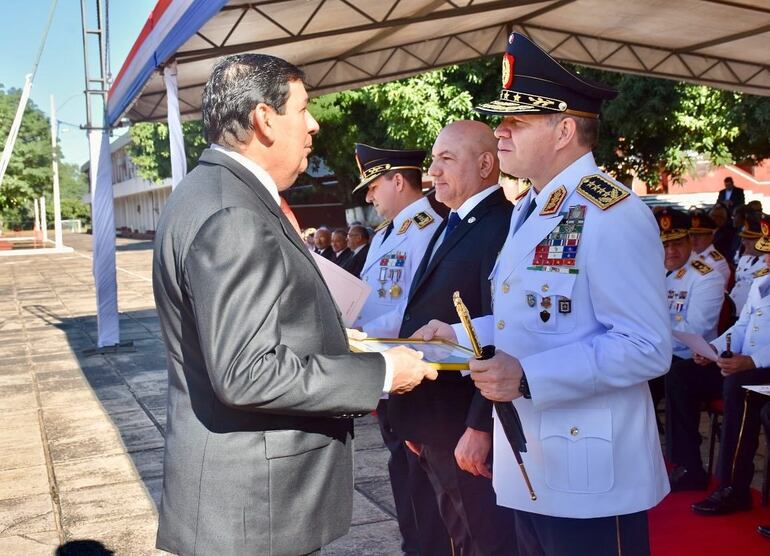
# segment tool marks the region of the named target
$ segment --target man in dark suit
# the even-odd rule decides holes
[[[198,166],[178,185],[166,205],[158,228],[153,263],[154,294],[167,351],[169,386],[163,484],[157,546],[173,553],[230,555],[253,554],[288,555],[307,554],[347,532],[352,512],[352,417],[372,411],[383,391],[406,391],[428,376],[435,376],[413,351],[402,348],[379,354],[351,354],[339,312],[311,256],[281,207],[279,192],[291,186],[300,172],[304,171],[317,124],[308,111],[302,71],[280,58],[246,53],[218,61],[204,89],[202,105],[204,133],[213,146],[202,154]]]
[[[347,241],[347,231],[341,227],[333,231],[331,244],[334,254],[332,261],[339,266],[341,266],[353,255],[352,251],[348,248]]]
[[[432,319],[453,322],[458,320],[452,297],[453,291],[459,291],[472,316],[480,316],[491,313],[491,294],[488,278],[507,233],[512,209],[498,183],[499,171],[496,154],[496,140],[491,129],[481,122],[459,121],[444,128],[435,141],[429,173],[434,181],[436,199],[452,209],[447,220],[437,229],[428,247],[411,286],[399,336],[408,337]],[[420,386],[410,393],[391,397],[389,411],[392,427],[418,456],[432,483],[442,517],[457,549],[464,555],[516,555],[512,510],[497,507],[489,469],[492,423],[491,403],[481,397],[470,378],[457,373],[443,372],[433,384]]]
[[[369,249],[369,232],[365,226],[359,225],[354,225],[349,228],[347,239],[347,245],[352,254],[346,261],[341,264],[341,267],[357,277],[360,277]]]
[[[745,197],[743,189],[734,186],[733,178],[728,176],[724,180],[724,187],[718,194],[717,204],[722,203],[727,209],[731,214],[736,207],[745,205]]]
[[[334,260],[334,251],[331,245],[331,241],[332,237],[331,232],[326,226],[322,226],[317,229],[314,237],[315,247],[315,252],[325,258],[332,261]]]

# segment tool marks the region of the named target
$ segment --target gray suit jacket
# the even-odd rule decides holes
[[[221,555],[293,555],[309,553],[348,531],[352,510],[352,418],[375,408],[384,382],[385,364],[380,354],[351,354],[338,310],[309,252],[264,186],[242,166],[222,153],[206,150],[196,168],[176,187],[165,208],[157,232],[153,265],[154,293],[168,355],[169,390],[163,487],[157,547],[182,554]]]

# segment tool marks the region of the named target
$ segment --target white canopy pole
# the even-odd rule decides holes
[[[57,131],[58,123],[56,117],[56,112],[54,98],[54,94],[50,95],[51,111],[51,129],[52,151],[53,193],[54,223],[54,228],[55,248],[61,249],[63,246],[61,215],[60,189],[59,178],[57,148]]]
[[[172,190],[180,182],[187,172],[185,149],[184,148],[184,138],[181,123],[178,98],[177,75],[177,67],[175,61],[164,67],[164,80],[166,89],[167,103],[167,116],[169,132],[170,154],[172,173]]]
[[[40,218],[38,198],[33,198],[34,210],[34,225],[33,230],[35,233],[35,238],[37,241],[37,237],[40,230]]]
[[[15,143],[20,127],[25,109],[27,104],[31,89],[32,84],[33,74],[26,74],[25,83],[15,117],[8,135],[0,162],[0,185],[2,185],[3,178],[6,172]]]
[[[112,165],[109,142],[109,134],[103,130],[96,129],[89,132],[91,198],[92,206],[93,254],[93,272],[96,291],[98,335],[98,344],[100,348],[119,344],[119,323],[117,297],[115,249],[115,232],[113,208],[112,179]]]
[[[48,238],[47,221],[45,197],[41,196],[39,200],[40,208],[40,217],[41,223],[42,237],[44,244],[48,242]]]

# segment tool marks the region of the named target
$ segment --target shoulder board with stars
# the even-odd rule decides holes
[[[567,188],[562,185],[552,192],[539,214],[542,215],[552,215],[558,212],[564,200],[567,196]]]
[[[599,174],[594,174],[583,178],[577,188],[577,192],[593,204],[603,210],[605,210],[630,196],[630,192],[626,189],[616,184]]]
[[[520,192],[514,197],[514,201],[517,201],[521,199],[527,195],[530,189],[531,185],[528,185],[525,189]]]
[[[686,274],[687,270],[686,266],[679,269],[675,276],[676,279],[680,279]]]
[[[414,221],[417,225],[419,229],[422,229],[434,222],[434,218],[428,213],[423,211],[416,214],[413,218]]]
[[[374,229],[374,233],[376,233],[385,228],[390,224],[391,220],[386,220],[381,223]]]
[[[724,260],[724,257],[718,251],[714,249],[709,252],[709,255],[713,260],[718,261]]]
[[[758,278],[770,274],[770,268],[765,267],[761,269],[754,272],[753,275],[754,278]]]
[[[714,269],[708,265],[698,260],[691,261],[691,266],[697,270],[697,271],[703,275],[710,273]]]

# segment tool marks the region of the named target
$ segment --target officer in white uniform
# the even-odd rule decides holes
[[[527,451],[522,456],[537,499],[532,500],[499,422],[495,419],[493,481],[499,504],[516,510],[516,533],[521,554],[649,554],[646,510],[658,504],[669,489],[647,382],[667,371],[671,357],[671,333],[666,304],[662,250],[654,217],[637,196],[598,169],[591,153],[602,100],[614,98],[616,92],[570,73],[525,36],[513,32],[503,59],[503,87],[499,99],[476,108],[479,112],[504,116],[496,131],[501,169],[534,184],[515,207],[508,236],[492,274],[493,315],[473,320],[482,345],[495,344],[498,354],[486,361],[470,360],[473,380],[484,396],[495,401],[514,401],[527,439]],[[422,336],[434,334],[469,345],[461,326],[430,322]]]
[[[730,296],[735,305],[736,314],[739,315],[745,303],[753,281],[757,278],[767,275],[770,271],[764,263],[763,254],[756,249],[755,245],[758,239],[762,237],[759,220],[748,219],[742,230],[738,234],[744,247],[743,252],[738,261],[735,276],[735,284],[730,292]]]
[[[694,504],[692,508],[695,513],[708,516],[723,515],[750,509],[752,504],[750,485],[754,475],[753,460],[757,449],[760,430],[760,411],[767,399],[765,396],[749,392],[742,386],[770,383],[770,276],[766,275],[753,281],[745,304],[737,322],[711,344],[713,355],[720,354],[717,363],[720,373],[716,381],[702,371],[711,366],[710,360],[695,354],[695,362],[703,366],[692,373],[689,385],[693,394],[701,395],[691,409],[691,420],[698,422],[701,401],[723,397],[724,409],[716,471],[719,487],[705,499]],[[763,254],[766,268],[770,265],[770,221],[763,219],[761,225],[762,235],[756,242],[756,249]],[[694,443],[697,435],[697,424],[691,438]]]
[[[692,249],[691,260],[698,260],[706,264],[718,272],[723,277],[723,286],[726,291],[730,285],[731,275],[731,268],[726,258],[713,246],[713,239],[717,226],[713,219],[702,209],[696,209],[690,213],[691,220],[689,233],[692,245]]]
[[[691,220],[685,212],[667,209],[657,214],[661,240],[664,246],[668,303],[672,330],[686,332],[702,336],[709,341],[716,337],[720,311],[725,299],[722,276],[708,265],[698,259],[689,259],[692,235],[687,233]],[[719,376],[719,370],[714,366],[702,371],[693,361],[690,349],[674,338],[671,368],[664,379],[666,403],[666,446],[668,458],[674,467],[670,476],[671,489],[676,491],[705,488],[708,478],[704,472],[697,443],[693,444],[690,437],[692,431],[691,408],[695,398],[687,386],[694,369],[703,374]],[[664,394],[660,378],[650,384],[654,403]],[[695,435],[699,434],[695,423]]]
[[[371,286],[372,290],[354,326],[361,329],[371,337],[394,338],[398,336],[412,280],[434,233],[442,221],[422,192],[422,164],[427,152],[420,150],[402,150],[382,149],[356,143],[355,154],[361,178],[353,193],[366,188],[366,200],[373,205],[384,221],[373,236],[360,278]],[[377,414],[384,441],[391,453],[388,465],[404,553],[451,554],[450,537],[441,518],[433,489],[429,479],[417,460],[389,424],[387,395],[378,403]]]

